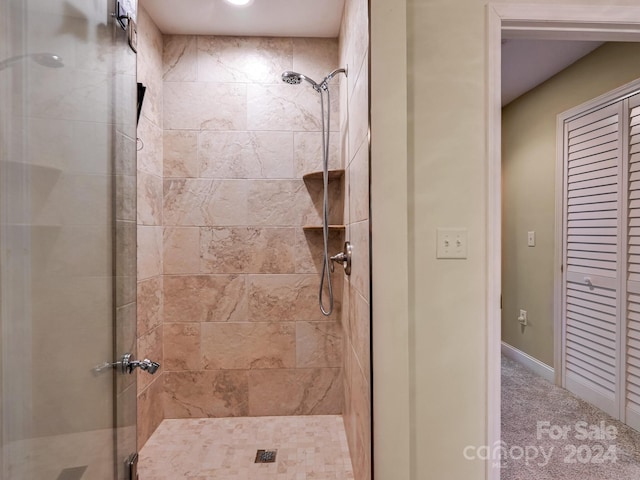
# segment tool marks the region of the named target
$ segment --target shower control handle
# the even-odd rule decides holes
[[[342,265],[345,271],[346,275],[350,275],[351,273],[352,252],[353,248],[351,244],[347,241],[344,245],[344,251],[330,257],[331,261]],[[331,269],[333,272],[333,263]]]

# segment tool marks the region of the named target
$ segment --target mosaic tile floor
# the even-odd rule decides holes
[[[140,480],[307,480],[350,480],[354,479],[343,423],[342,416],[317,416],[265,417],[204,419],[172,419],[164,420],[140,452],[138,471]],[[254,464],[258,449],[278,449],[275,463]]]

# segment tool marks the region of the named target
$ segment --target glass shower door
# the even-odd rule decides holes
[[[127,352],[135,353],[136,306],[135,277],[135,131],[136,57],[127,42],[127,36],[112,16],[116,6],[114,0],[0,0],[0,410],[2,456],[0,466],[3,480],[103,480],[126,479],[125,459],[136,450],[135,439],[136,393],[135,375],[126,375],[110,365]]]

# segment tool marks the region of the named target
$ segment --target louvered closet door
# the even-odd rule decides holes
[[[619,355],[619,329],[618,324],[620,280],[619,275],[619,230],[621,226],[621,176],[622,172],[620,128],[622,115],[620,103],[565,123],[564,269],[563,293],[563,330],[564,337],[563,362],[563,380],[566,388],[615,417],[619,417],[620,405],[618,390],[620,360]]]
[[[626,423],[636,429],[640,430],[640,94],[628,99],[628,127],[629,131],[628,154],[628,237],[627,312],[626,316],[627,320],[626,345],[627,352],[626,365]]]

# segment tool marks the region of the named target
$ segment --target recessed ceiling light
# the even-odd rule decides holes
[[[225,0],[228,1],[226,2],[235,6],[245,6],[249,5],[252,1],[253,0]]]

